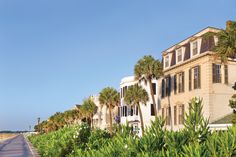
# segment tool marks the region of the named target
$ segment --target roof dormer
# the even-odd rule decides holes
[[[166,69],[170,67],[172,54],[171,53],[167,53],[164,57],[164,69]]]
[[[181,47],[175,50],[176,56],[176,64],[183,62],[184,58],[185,47]]]
[[[202,38],[198,38],[196,39],[191,41],[190,44],[190,56],[191,58],[196,56],[200,54],[200,51]]]

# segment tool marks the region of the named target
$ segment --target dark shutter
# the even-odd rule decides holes
[[[125,110],[123,105],[122,107],[122,117],[126,116],[125,115]]]
[[[154,109],[154,105],[152,104],[150,104],[151,116],[154,116],[155,114]]]
[[[228,65],[224,65],[224,78],[225,84],[228,84]]]
[[[182,92],[184,92],[185,87],[184,82],[185,84],[184,77],[184,72],[182,72]]]
[[[166,80],[162,79],[162,95],[161,95],[163,99],[165,96],[165,81]]]
[[[156,95],[156,83],[152,83],[153,94]]]
[[[201,68],[202,67],[198,66],[198,88],[201,88]]]
[[[164,78],[166,79],[165,84],[166,82],[165,88],[166,86],[165,91],[165,96],[168,96],[169,94],[169,82],[168,77]]]
[[[174,125],[177,125],[177,106],[174,106]]]
[[[189,69],[189,91],[193,90],[192,89],[192,69]]]
[[[133,116],[133,106],[131,106],[131,116]]]
[[[171,81],[171,76],[169,76],[168,79],[169,84],[168,89],[168,96],[172,95],[171,94],[171,90],[172,86]]]
[[[136,115],[138,115],[138,107],[136,105]]]
[[[174,92],[176,95],[177,91],[177,77],[178,76],[174,75]]]
[[[125,117],[127,117],[127,106],[123,106],[125,107]]]
[[[212,77],[213,83],[216,83],[216,68],[214,62],[212,65]]]

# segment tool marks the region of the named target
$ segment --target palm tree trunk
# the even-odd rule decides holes
[[[111,108],[111,104],[109,104],[109,123],[110,125],[109,130],[110,134],[112,134],[112,115]]]
[[[141,108],[139,103],[137,104],[140,118],[141,125],[142,137],[144,134],[144,126],[142,113]]]
[[[157,111],[156,102],[154,96],[152,83],[151,79],[148,79],[149,84],[150,92],[151,95],[154,108],[154,112],[156,118],[157,116]]]
[[[91,121],[91,128],[93,128],[93,116],[90,117]]]

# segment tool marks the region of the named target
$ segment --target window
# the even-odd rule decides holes
[[[169,67],[169,56],[168,54],[165,58],[165,68]]]
[[[127,106],[128,114],[128,116],[131,116],[131,107],[129,106]]]
[[[228,65],[224,65],[224,74],[225,84],[228,84]]]
[[[165,108],[162,108],[162,118],[166,117],[165,116]]]
[[[170,107],[169,107],[167,108],[166,109],[166,124],[169,125],[170,125],[170,119],[171,121],[170,116]]]
[[[192,56],[196,55],[197,53],[198,55],[198,42],[196,41],[195,40],[192,44]]]
[[[196,89],[200,88],[200,66],[197,66],[193,68],[194,74],[194,89]]]
[[[152,83],[153,94],[156,95],[156,83]]]
[[[175,74],[174,76],[174,94],[178,93],[177,92],[177,78]]]
[[[122,93],[123,95],[122,89],[121,87],[120,91],[120,95],[121,99],[123,97]]]
[[[177,59],[177,63],[182,61],[183,56],[182,58],[183,54],[182,56],[182,48],[181,48],[176,51],[177,53],[176,57],[177,57],[176,61]]]
[[[154,105],[152,104],[150,104],[151,114],[151,116],[155,116],[154,107]]]
[[[162,92],[161,97],[164,98],[165,96],[165,79],[162,79]]]
[[[189,91],[193,90],[192,89],[192,69],[189,69]]]
[[[174,125],[177,125],[177,106],[174,106]]]
[[[179,78],[178,80],[179,80],[178,86],[179,92],[180,93],[184,92],[184,72],[182,72],[178,74]]]
[[[179,108],[179,124],[183,124],[184,122],[184,105],[180,105]]]
[[[213,83],[221,83],[221,65],[219,64],[213,64]]]

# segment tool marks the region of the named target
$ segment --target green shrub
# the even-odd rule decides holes
[[[96,129],[94,130],[93,130],[88,140],[87,147],[88,149],[92,149],[97,150],[101,147],[102,147],[107,144],[109,139],[111,138],[110,134],[106,131],[100,129]]]
[[[126,125],[117,127],[115,132],[112,136],[106,131],[98,129],[92,130],[90,128],[87,124],[81,124],[80,126],[66,127],[55,132],[41,135],[36,135],[29,137],[30,141],[37,147],[42,157],[118,157],[203,157],[229,157],[236,156],[236,126],[230,127],[227,131],[210,132],[208,126],[208,120],[204,119],[202,115],[202,100],[195,98],[189,102],[189,113],[185,116],[184,129],[175,132],[166,130],[164,126],[165,122],[164,120],[158,117],[151,124],[151,126],[146,129],[144,135],[141,137],[134,135],[130,126]]]

